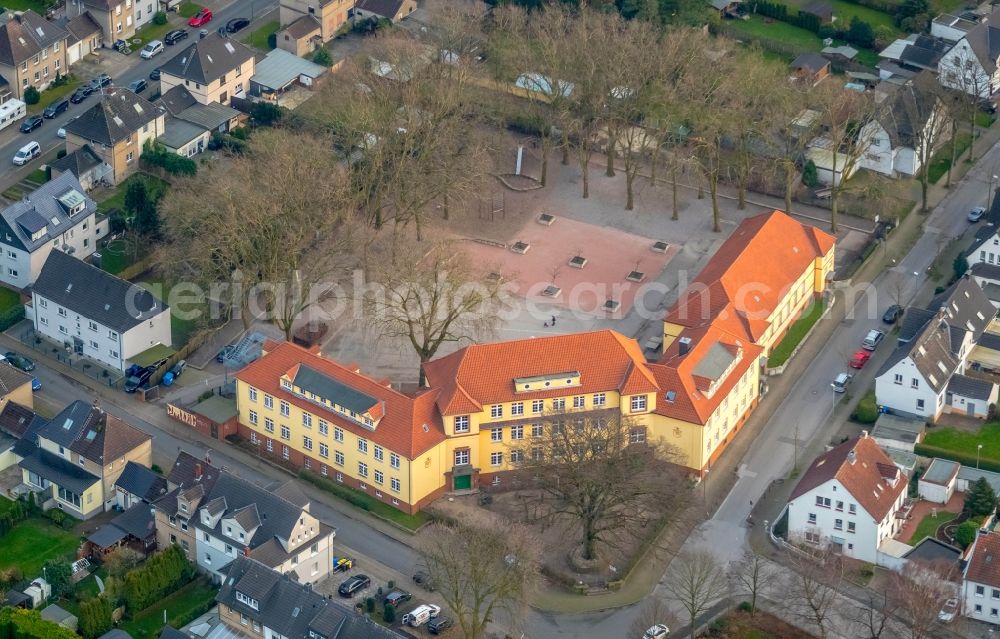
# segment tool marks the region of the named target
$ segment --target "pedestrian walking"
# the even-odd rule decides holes
[[[548,322],[543,322],[543,327],[549,327],[549,326]]]
[[[551,318],[551,325],[554,327],[556,323],[556,318],[557,317],[553,316]]]

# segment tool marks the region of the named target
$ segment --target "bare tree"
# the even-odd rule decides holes
[[[671,563],[663,584],[664,589],[683,609],[686,615],[686,620],[690,625],[690,639],[695,639],[698,618],[704,613],[717,601],[728,593],[728,583],[725,570],[718,560],[708,551],[682,551]]]
[[[943,562],[926,563],[910,561],[900,571],[894,571],[891,577],[891,595],[897,603],[908,631],[910,639],[928,639],[935,636],[934,630],[938,624],[938,614],[943,603],[950,597],[956,596],[957,587],[955,583],[956,571],[954,566]]]
[[[943,58],[939,77],[940,85],[954,90],[954,118],[964,118],[969,125],[970,142],[968,160],[972,162],[974,155],[976,117],[980,110],[980,103],[993,93],[991,78],[984,70],[971,49],[967,45],[956,46]]]
[[[731,565],[730,574],[734,582],[745,593],[749,596],[750,612],[752,617],[756,612],[758,597],[766,597],[774,586],[774,580],[776,576],[776,567],[764,554],[751,547],[744,550],[742,558]]]
[[[647,630],[656,625],[665,625],[669,630],[680,626],[679,620],[674,612],[670,610],[668,603],[665,599],[654,594],[648,597],[641,606],[631,626],[629,636],[638,638],[643,637]]]
[[[538,556],[537,546],[526,529],[513,523],[491,519],[481,516],[464,516],[461,522],[450,524],[434,523],[420,533],[416,549],[421,561],[437,591],[454,614],[457,625],[465,639],[480,639],[486,636],[486,627],[501,612],[517,620],[524,615],[528,596],[537,578]]]
[[[887,126],[895,127],[897,135],[914,148],[915,160],[919,165],[917,177],[921,185],[921,210],[926,213],[928,206],[929,168],[935,151],[951,130],[951,119],[944,104],[945,92],[934,76],[929,73],[921,73],[898,90],[891,98],[892,106],[886,110],[884,119]]]
[[[831,610],[838,595],[837,589],[843,579],[843,565],[841,556],[828,548],[804,547],[796,551],[789,551],[788,556],[793,568],[790,602],[796,614],[806,622],[814,625],[821,639],[828,639]]]
[[[671,463],[678,459],[677,451],[647,440],[647,429],[613,410],[547,414],[541,421],[540,428],[528,445],[516,441],[510,458],[520,460],[517,465],[524,479],[545,478],[537,484],[539,509],[543,517],[579,528],[579,541],[583,560],[595,560],[602,545],[613,545],[620,534],[635,534],[659,512],[677,510],[687,495],[679,467]]]
[[[499,279],[491,279],[473,270],[464,254],[447,243],[440,243],[424,254],[427,246],[410,244],[403,248],[399,262],[410,267],[404,270],[393,266],[389,260],[381,260],[372,273],[380,292],[364,298],[365,322],[385,338],[402,338],[410,344],[422,363],[431,360],[444,343],[473,342],[491,335],[498,322],[496,311],[502,300],[503,281]],[[425,384],[424,372],[421,367],[420,384]]]
[[[858,630],[858,636],[867,639],[889,639],[895,635],[892,621],[897,609],[895,601],[889,596],[888,592],[879,592],[867,591],[865,600],[859,602],[853,606],[853,615],[850,620]]]

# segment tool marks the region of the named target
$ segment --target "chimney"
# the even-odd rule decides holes
[[[202,477],[202,466],[200,462],[195,464],[194,475],[194,481],[200,481]]]
[[[867,430],[863,430],[862,429],[860,438],[863,439],[865,439],[869,437],[869,433]]]
[[[853,449],[848,453],[847,458],[847,460],[849,464],[854,465],[856,461],[856,455],[854,450]]]
[[[679,355],[683,356],[689,353],[692,347],[692,341],[690,337],[682,337],[678,340],[679,350]]]

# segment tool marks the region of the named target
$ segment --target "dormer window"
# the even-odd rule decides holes
[[[283,389],[290,390],[292,389],[292,385],[290,381],[288,380],[282,379],[281,381],[281,385]]]
[[[239,591],[236,591],[236,599],[240,602],[255,610],[259,610],[259,604],[257,600]]]
[[[180,504],[179,502],[179,510],[182,512],[188,512],[188,507],[186,503],[181,502]]]

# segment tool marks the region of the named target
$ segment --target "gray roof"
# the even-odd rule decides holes
[[[992,74],[996,69],[996,62],[1000,52],[1000,11],[995,11],[984,20],[966,33],[965,37],[977,58],[987,74]]]
[[[394,19],[402,7],[404,0],[357,0],[356,6],[360,9],[367,11],[391,20]]]
[[[66,172],[70,172],[79,179],[83,175],[89,171],[105,163],[93,150],[89,144],[84,144],[83,146],[64,156],[53,161],[50,165],[54,170],[60,173]]]
[[[937,562],[957,563],[961,555],[961,550],[951,545],[931,537],[926,537],[910,550],[905,553],[903,557],[908,560],[918,560],[930,563]]]
[[[168,625],[164,627],[158,639],[190,639],[188,635]]]
[[[118,142],[132,135],[163,114],[164,110],[126,88],[113,86],[105,89],[99,101],[81,115],[67,123],[64,127],[67,133],[78,136],[92,143],[112,147]]]
[[[940,458],[934,458],[919,480],[946,486],[952,479],[956,477],[961,469],[961,465],[957,462]]]
[[[176,117],[208,130],[218,130],[232,120],[240,115],[239,111],[220,103],[215,102],[208,104],[197,103],[180,112]]]
[[[951,377],[947,387],[947,392],[963,397],[982,400],[989,400],[992,394],[994,387],[993,383],[959,374],[956,374]]]
[[[971,266],[970,272],[973,276],[995,281],[1000,283],[1000,265],[978,262]]]
[[[122,333],[158,315],[169,308],[143,288],[115,276],[58,250],[53,250],[48,257],[33,287],[33,293],[60,305],[81,316]]]
[[[68,20],[64,18],[60,24],[65,28],[68,33],[67,45],[71,45],[86,39],[91,36],[102,33],[101,27],[91,16],[89,12],[84,12]]]
[[[793,69],[803,68],[811,73],[815,73],[830,65],[830,61],[823,56],[815,53],[802,53],[791,63]]]
[[[303,364],[299,366],[295,377],[292,381],[293,385],[316,395],[320,398],[331,402],[359,414],[365,413],[378,404],[379,400],[352,388]]]
[[[219,476],[220,470],[211,464],[209,460],[201,459],[182,450],[178,454],[167,478],[168,484],[172,487],[187,487],[197,483],[208,488]]]
[[[288,576],[282,575],[251,558],[239,556],[229,566],[226,577],[216,597],[216,601],[242,614],[289,639],[308,639],[311,631],[326,639],[401,639],[402,636],[364,616],[358,615],[338,601],[333,601],[314,591],[310,586],[298,583]],[[253,609],[237,599],[237,591],[258,601],[258,609]]]
[[[114,628],[97,639],[132,639],[131,635],[120,629]],[[166,629],[164,629],[164,633],[160,635],[160,639],[163,639],[169,637],[165,634]],[[181,635],[184,639],[188,639],[186,635]]]
[[[26,443],[23,439],[16,448],[17,454],[23,458],[18,465],[24,469],[37,474],[52,482],[81,495],[90,487],[102,479],[91,474],[79,466],[34,445],[28,446],[21,446]]]
[[[730,351],[728,347],[720,342],[714,342],[692,371],[695,376],[702,377],[714,381],[720,378],[731,365],[736,358],[736,355]]]
[[[128,534],[140,539],[145,539],[156,533],[154,518],[150,507],[144,503],[140,503],[134,505],[113,519],[111,523],[124,531]]]
[[[177,150],[206,133],[206,129],[189,122],[176,118],[170,118],[165,122],[164,133],[156,140],[169,149]]]
[[[45,245],[69,230],[89,219],[96,210],[96,204],[85,192],[76,176],[71,173],[63,173],[0,212],[0,243],[22,250],[32,252]],[[66,207],[59,199],[74,192],[79,195],[83,196],[85,204],[82,211],[70,216]],[[44,228],[45,233],[33,240],[33,234]]]
[[[1000,473],[979,469],[969,466],[962,465],[959,469],[957,478],[970,484],[981,478],[985,478],[989,484],[993,487],[994,491],[1000,494]],[[936,457],[934,461],[938,461]]]
[[[182,83],[173,87],[161,96],[155,103],[164,106],[169,114],[176,116],[185,109],[198,103],[194,97]]]
[[[251,504],[233,513],[232,518],[245,530],[252,530],[260,525],[260,519],[255,505]]]
[[[953,43],[938,38],[923,34],[918,34],[910,37],[911,43],[903,49],[900,55],[900,61],[924,69],[936,70],[939,60],[952,48]]]
[[[1000,335],[988,332],[982,335],[978,343],[979,346],[993,350],[997,350],[1000,351]]]
[[[901,442],[909,444],[915,443],[926,428],[926,421],[907,419],[903,417],[890,414],[880,414],[871,433],[873,438]]]
[[[9,20],[5,20],[0,27],[0,62],[9,66],[15,66],[41,52],[41,50],[67,38],[68,32],[55,22],[50,22],[35,12],[29,9]],[[0,16],[0,20],[4,20],[6,16]]]
[[[147,441],[151,441],[151,436],[122,420],[104,411],[95,405],[78,400],[70,404],[45,425],[37,430],[37,435],[75,452],[99,465],[124,457],[129,452]]]
[[[273,90],[279,90],[293,82],[301,75],[305,75],[311,78],[317,78],[328,71],[325,67],[299,57],[281,49],[273,49],[256,65],[254,75],[251,79],[252,82],[265,88]]]
[[[47,423],[45,419],[36,415],[34,411],[13,401],[8,401],[0,413],[0,430],[17,439],[26,439],[33,440],[36,431]]]
[[[284,27],[283,30],[292,38],[297,40],[312,34],[321,29],[321,25],[313,14],[308,14],[300,17]]]
[[[102,549],[106,549],[118,543],[127,538],[127,533],[119,527],[111,523],[102,526],[92,533],[87,536],[87,540]]]
[[[928,121],[935,113],[939,106],[934,87],[938,87],[937,79],[929,72],[922,72],[904,85],[897,87],[878,114],[878,120],[886,131],[894,147],[899,146],[914,148],[918,145],[919,137],[924,130]],[[914,50],[916,46],[910,45],[905,51]]]
[[[235,70],[239,66],[254,57],[253,51],[239,42],[212,32],[207,36],[191,44],[179,54],[174,56],[161,67],[161,73],[201,84],[208,84]]]
[[[167,492],[167,481],[155,473],[151,469],[129,460],[124,469],[115,482],[115,486],[147,502],[151,502]]]
[[[75,620],[76,616],[63,608],[55,604],[51,604],[41,611],[41,617],[46,620],[61,624],[71,619]]]

